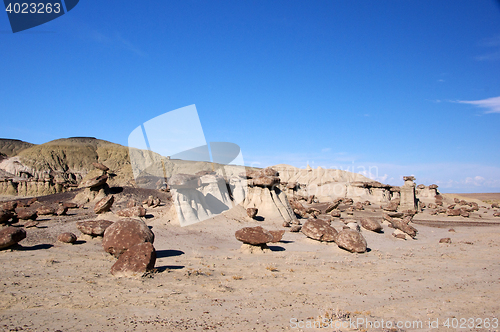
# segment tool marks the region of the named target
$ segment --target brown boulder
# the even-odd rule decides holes
[[[62,215],[66,215],[67,211],[68,211],[68,207],[66,207],[62,205],[61,205],[56,209],[55,214],[59,216]]]
[[[36,210],[38,216],[39,215],[54,215],[55,213],[55,209],[53,207],[49,206],[42,206]]]
[[[103,238],[102,245],[105,251],[117,257],[118,257],[126,250],[135,245],[146,242],[154,243],[154,235],[145,223],[139,220],[128,218],[116,222],[106,228]]]
[[[16,208],[16,214],[18,218],[18,219],[25,220],[36,220],[38,216],[36,211],[33,210],[28,208]]]
[[[457,204],[460,202],[460,199],[456,198],[454,198],[454,203]]]
[[[412,226],[399,219],[393,219],[393,220],[391,223],[392,227],[396,229],[398,229],[407,234],[413,238],[415,238],[418,231]]]
[[[16,244],[25,238],[26,238],[26,232],[23,228],[15,227],[6,227],[0,230],[0,249],[8,248],[9,247]]]
[[[146,209],[142,207],[138,206],[134,206],[134,207],[124,209],[116,212],[117,215],[123,217],[144,217],[146,214]]]
[[[358,231],[350,229],[342,229],[338,234],[336,238],[336,243],[339,247],[351,252],[356,253],[364,253],[367,248],[367,244],[365,238]]]
[[[112,204],[113,206],[114,201],[114,197],[113,195],[109,195],[105,197],[98,201],[94,207],[94,211],[97,215],[98,214],[104,213],[110,211]]]
[[[383,230],[382,226],[376,219],[372,218],[361,218],[360,221],[362,227],[368,230],[376,232],[380,232]]]
[[[75,234],[68,232],[64,232],[66,233],[61,233],[58,237],[58,241],[65,243],[71,243],[71,244],[76,242],[77,238]]]
[[[259,176],[261,177],[254,178],[250,180],[247,182],[249,186],[268,187],[272,187],[278,184],[279,184],[280,180],[279,177],[275,176]]]
[[[451,238],[441,238],[439,241],[439,243],[451,243]]]
[[[96,177],[90,179],[81,183],[80,182],[79,188],[95,188],[103,185],[107,182],[108,176],[109,175],[106,174]]]
[[[141,277],[148,271],[153,270],[156,260],[156,253],[153,245],[148,242],[137,244],[131,247],[122,254],[111,268],[110,273],[116,277]]]
[[[107,228],[113,224],[113,222],[112,221],[104,220],[96,220],[94,221],[78,221],[76,224],[77,229],[81,231],[82,233],[93,236],[102,236]]]
[[[13,212],[5,210],[0,210],[0,223],[7,223],[11,218],[15,217],[15,214]]]
[[[446,212],[447,215],[450,216],[460,216],[461,212],[459,209],[447,209]]]
[[[394,199],[396,200],[391,200],[387,205],[383,207],[383,210],[388,211],[393,211],[393,212],[397,211],[398,207],[400,203],[400,200],[398,199]]]
[[[66,202],[62,203],[63,208],[64,207],[68,207],[66,208],[71,209],[78,208],[78,204],[71,202]]]
[[[235,232],[235,236],[237,240],[241,241],[241,242],[253,245],[262,245],[273,241],[274,237],[271,233],[260,226],[254,227],[246,227],[239,230]]]
[[[432,209],[438,208],[437,207],[437,205],[433,203],[429,203],[427,206],[427,208]]]
[[[359,210],[364,210],[364,206],[363,203],[359,202],[356,202],[354,205],[354,209]]]
[[[275,230],[277,231],[270,230],[269,233],[273,236],[273,240],[271,242],[275,243],[280,242],[285,232],[285,230]]]
[[[293,225],[292,227],[291,225],[290,232],[300,232],[300,231],[302,227],[301,225]]]
[[[337,209],[340,204],[340,201],[335,201],[329,205],[328,206],[325,211],[325,213],[329,213],[336,209]]]
[[[247,208],[247,214],[251,219],[255,218],[258,212],[258,209],[256,208]]]
[[[416,188],[419,189],[425,189],[425,185],[423,184],[419,184],[419,186],[418,184]]]
[[[310,219],[306,222],[305,222],[301,229],[301,232],[308,237],[315,240],[329,242],[334,242],[337,235],[337,231],[331,226],[329,222],[322,219]]]
[[[97,162],[93,162],[92,165],[96,168],[105,172],[106,172],[110,169],[109,168],[101,163]]]
[[[338,210],[333,210],[330,212],[330,216],[335,218],[336,217],[341,217],[341,212]]]
[[[0,209],[1,209],[5,211],[14,211],[18,204],[16,201],[10,201],[3,204]]]

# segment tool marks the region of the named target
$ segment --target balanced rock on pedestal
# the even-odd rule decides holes
[[[243,242],[241,249],[242,252],[251,253],[263,253],[271,250],[267,247],[267,243],[274,241],[274,237],[271,233],[260,226],[255,227],[246,227],[239,230],[235,232],[235,236],[237,240]]]

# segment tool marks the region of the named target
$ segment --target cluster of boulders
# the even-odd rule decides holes
[[[470,216],[470,213],[479,211],[480,207],[477,202],[469,202],[455,198],[454,203],[446,206],[445,205],[442,195],[435,195],[435,203],[431,203],[421,206],[430,209],[430,214],[433,215],[444,214],[448,216],[459,216],[467,218]]]
[[[79,230],[84,234],[94,237],[102,237],[102,245],[104,250],[118,259],[111,268],[111,274],[118,277],[139,277],[152,270],[156,260],[156,252],[153,246],[154,238],[154,234],[144,222],[138,219],[126,218],[115,222],[104,220],[97,220],[79,221],[76,225]]]

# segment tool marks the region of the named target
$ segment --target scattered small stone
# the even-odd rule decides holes
[[[451,228],[447,231],[452,232],[457,232],[452,228]]]
[[[439,243],[451,243],[451,238],[441,238],[439,241]]]
[[[254,219],[256,216],[258,212],[258,209],[256,208],[247,208],[246,211],[247,211],[247,215],[251,218]]]
[[[71,243],[71,244],[75,243],[77,239],[76,235],[70,232],[64,232],[66,233],[61,233],[58,237],[58,241],[65,243]]]

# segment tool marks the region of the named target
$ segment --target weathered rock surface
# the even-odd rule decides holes
[[[96,188],[103,185],[107,182],[108,178],[108,176],[109,175],[105,174],[90,179],[80,183],[79,187],[82,188]]]
[[[59,234],[58,239],[58,241],[65,243],[70,243],[72,244],[76,242],[77,238],[75,234],[68,232],[63,233]]]
[[[358,231],[350,229],[342,229],[338,234],[336,239],[336,243],[339,247],[354,253],[364,253],[367,248],[367,243],[364,237]]]
[[[153,270],[156,260],[156,252],[153,245],[147,241],[143,243],[140,243],[133,246],[128,249],[122,254],[111,268],[111,274],[117,277],[141,277],[148,271]]]
[[[320,241],[331,242],[335,241],[338,233],[330,224],[330,223],[324,220],[320,219],[310,219],[301,227],[301,232],[308,237]]]
[[[13,212],[4,210],[0,210],[0,223],[7,223],[10,219],[14,217],[16,215]]]
[[[96,168],[105,172],[106,172],[110,169],[108,167],[101,163],[97,162],[93,162],[92,165]]]
[[[154,235],[145,223],[139,220],[128,218],[116,222],[106,228],[103,238],[102,245],[105,251],[117,257],[118,257],[129,248],[135,245],[146,242],[153,243],[154,241]]]
[[[15,227],[6,227],[0,230],[0,249],[8,248],[9,247],[16,244],[25,238],[26,238],[26,232],[23,228]]]
[[[146,214],[146,209],[142,207],[138,206],[134,206],[134,207],[124,209],[116,212],[117,215],[123,217],[144,217]]]
[[[113,224],[113,222],[112,221],[104,220],[96,220],[94,221],[80,221],[76,222],[76,226],[78,230],[85,234],[93,236],[102,236],[107,228]]]
[[[439,241],[439,243],[451,243],[451,238],[441,238]]]
[[[285,232],[284,230],[270,230],[269,233],[273,236],[273,240],[271,242],[275,243],[280,242]]]
[[[251,218],[255,218],[258,212],[258,209],[256,208],[247,208],[246,211],[247,211],[247,215]]]
[[[60,205],[60,207],[59,205],[55,211],[55,214],[59,216],[63,215],[67,215],[66,214],[68,210],[68,207],[66,207],[62,205]]]
[[[260,226],[254,227],[246,227],[239,230],[235,232],[236,239],[244,243],[254,245],[260,245],[268,243],[273,241],[274,237],[271,233]]]
[[[16,208],[16,214],[18,218],[18,219],[25,220],[36,220],[38,216],[36,211],[32,209],[28,208]]]
[[[447,209],[446,212],[447,215],[450,216],[460,216],[461,212],[459,209]]]
[[[53,207],[49,206],[43,206],[39,208],[36,211],[38,216],[45,215],[54,215],[55,213],[55,209]]]
[[[94,207],[94,212],[97,214],[101,214],[110,211],[112,204],[113,206],[114,201],[114,197],[113,195],[109,195],[98,201]]]
[[[367,217],[368,218],[361,218],[360,221],[362,227],[368,230],[376,232],[380,232],[383,230],[382,226],[376,219]]]

